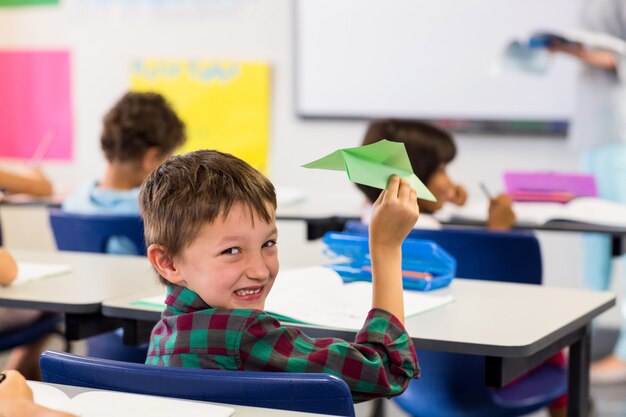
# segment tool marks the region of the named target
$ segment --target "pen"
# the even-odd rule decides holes
[[[484,183],[482,182],[479,183],[480,187],[483,192],[488,199],[489,200],[491,201],[493,198],[491,194]]]

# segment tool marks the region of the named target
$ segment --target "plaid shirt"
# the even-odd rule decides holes
[[[411,339],[398,319],[383,309],[371,309],[362,328],[358,333],[354,344],[335,338],[309,338],[298,329],[284,327],[274,318],[262,311],[247,309],[227,309],[211,308],[193,291],[177,286],[169,286],[166,301],[167,307],[152,332],[146,364],[166,366],[235,370],[328,373],[344,379],[350,388],[355,402],[381,397],[387,397],[400,394],[407,388],[410,379],[419,377],[419,367]]]

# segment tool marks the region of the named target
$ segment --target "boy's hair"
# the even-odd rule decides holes
[[[157,147],[161,156],[169,155],[185,142],[185,127],[183,123],[162,95],[152,92],[127,92],[104,117],[101,138],[101,147],[108,161],[135,161],[143,157],[149,148]]]
[[[371,122],[365,135],[362,145],[370,145],[383,139],[404,144],[414,173],[426,184],[430,178],[434,174],[442,163],[446,164],[453,160],[456,155],[456,147],[451,135],[444,131],[427,123],[412,120],[384,119]],[[361,184],[356,184],[372,203],[378,198],[381,190]]]
[[[203,225],[211,223],[219,216],[226,217],[234,204],[241,202],[268,224],[274,217],[273,211],[277,206],[274,186],[264,175],[245,162],[231,155],[212,150],[200,150],[170,158],[150,174],[141,187],[139,198],[140,211],[143,217],[146,246],[157,244],[163,245],[172,257],[177,256],[194,241]]]

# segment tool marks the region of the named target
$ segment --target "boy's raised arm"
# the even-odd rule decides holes
[[[370,253],[372,265],[373,283],[373,300],[372,307],[383,309],[391,313],[404,323],[403,289],[402,284],[402,243],[415,224],[419,216],[419,210],[416,193],[407,181],[394,175],[390,179],[386,189],[382,192],[374,205],[374,209],[369,229],[370,239]]]

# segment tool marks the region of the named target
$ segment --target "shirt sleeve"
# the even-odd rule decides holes
[[[354,343],[334,338],[310,338],[298,329],[282,327],[277,320],[262,311],[252,317],[242,334],[239,349],[241,367],[246,370],[318,373],[328,373],[342,378],[349,386],[355,402],[363,401],[375,398],[395,396],[403,392],[412,378],[419,378],[419,368],[414,348],[411,339],[398,319],[386,311],[379,309],[371,309],[362,328],[358,333]]]

